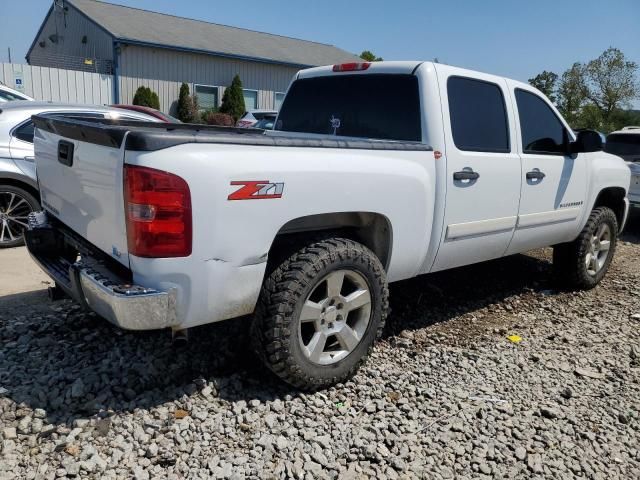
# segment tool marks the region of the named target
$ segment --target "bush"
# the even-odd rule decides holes
[[[241,81],[239,75],[236,75],[233,79],[231,86],[226,89],[224,93],[220,110],[221,113],[225,113],[231,115],[236,122],[245,112],[245,105]]]
[[[141,86],[137,90],[134,96],[133,101],[133,105],[145,106],[149,107],[160,110],[160,105],[159,98],[156,92],[152,91],[149,87]]]
[[[196,96],[190,96],[189,86],[185,83],[182,83],[180,90],[177,109],[177,115],[178,119],[185,123],[200,123],[201,120],[198,105],[198,101]]]
[[[189,87],[186,83],[182,83],[180,89],[178,102],[177,109],[177,116],[180,121],[187,123],[191,123],[192,103],[192,97],[190,96],[190,92]]]
[[[202,114],[202,118],[204,122],[209,125],[224,126],[230,127],[235,126],[235,120],[231,115],[223,113],[219,113],[214,111],[208,111]]]

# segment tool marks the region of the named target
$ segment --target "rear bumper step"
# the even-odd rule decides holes
[[[129,330],[148,330],[176,326],[175,303],[175,291],[166,292],[131,284],[106,268],[103,264],[87,259],[76,260],[72,262],[60,255],[60,249],[56,248],[60,243],[61,234],[56,227],[48,223],[45,213],[30,214],[28,228],[25,234],[26,243],[31,257],[56,283],[68,295],[87,309],[91,310],[117,326]]]

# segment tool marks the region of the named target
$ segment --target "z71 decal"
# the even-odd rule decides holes
[[[243,186],[228,196],[228,200],[248,200],[271,199],[278,199],[282,197],[284,188],[284,183],[276,183],[268,181],[232,181],[231,186]]]

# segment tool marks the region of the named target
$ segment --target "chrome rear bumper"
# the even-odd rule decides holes
[[[38,215],[30,214],[29,227],[25,234],[26,243],[31,257],[55,282],[57,286],[87,309],[93,311],[110,322],[124,329],[131,330],[146,330],[159,329],[176,326],[175,301],[176,295],[174,290],[166,292],[131,284],[108,269],[104,262],[91,258],[70,261],[64,258],[54,246],[60,244],[60,239],[64,236],[56,226],[51,226],[39,211]]]
[[[81,293],[88,307],[99,315],[121,328],[131,330],[144,330],[165,328],[175,325],[175,292],[162,292],[138,286],[125,284],[126,285],[113,286],[101,279],[96,278],[96,274],[85,268],[80,268],[79,273]]]

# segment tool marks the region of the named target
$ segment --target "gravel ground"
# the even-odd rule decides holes
[[[166,332],[124,333],[92,315],[85,315],[69,301],[49,305],[43,291],[0,296],[0,478],[294,478],[298,479],[421,478],[639,478],[640,467],[640,219],[635,219],[603,284],[591,292],[572,293],[554,289],[548,249],[391,285],[392,313],[384,337],[365,367],[351,382],[314,394],[301,394],[281,384],[256,363],[248,348],[245,320],[197,329],[188,348],[173,349]],[[512,334],[523,338],[518,344],[507,339]]]

